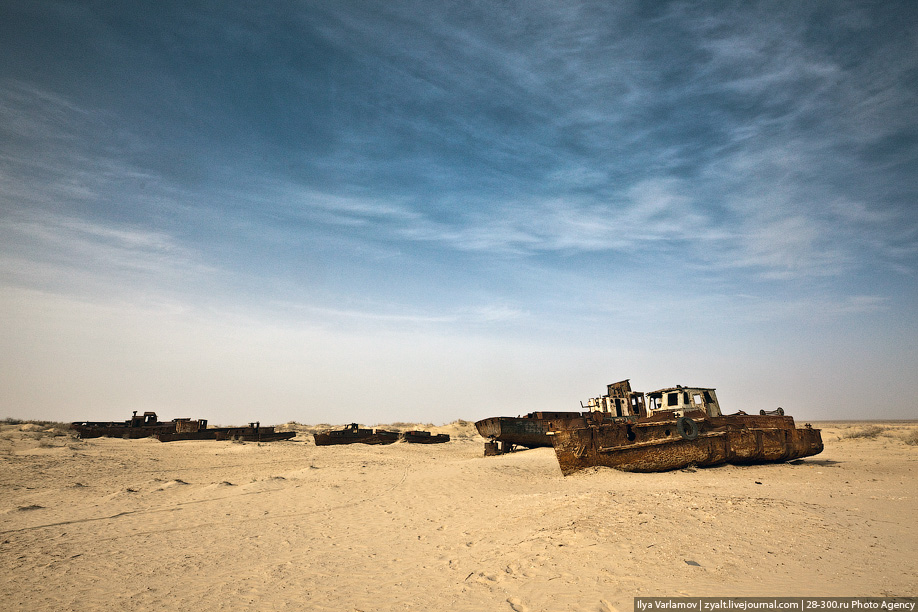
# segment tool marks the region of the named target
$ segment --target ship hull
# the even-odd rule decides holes
[[[568,475],[582,469],[603,466],[631,472],[661,472],[693,466],[708,466],[722,464],[748,464],[781,462],[818,454],[824,449],[820,430],[809,427],[797,428],[792,417],[778,416],[729,415],[716,417],[701,417],[690,419],[694,425],[675,418],[661,419],[657,418],[594,424],[581,423],[577,426],[552,431],[550,436],[563,474]]]

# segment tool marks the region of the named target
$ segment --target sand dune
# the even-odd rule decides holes
[[[603,468],[562,477],[551,448],[485,458],[471,423],[459,422],[427,430],[454,436],[450,444],[314,447],[307,425],[287,424],[301,433],[291,441],[264,444],[204,441],[172,442],[111,439],[75,440],[32,425],[5,425],[0,433],[0,595],[4,610],[584,610],[629,610],[636,595],[792,595],[859,596],[912,595],[918,591],[918,536],[913,517],[918,515],[918,424],[838,423],[822,424],[826,451],[793,465],[730,466],[656,474],[629,474]]]

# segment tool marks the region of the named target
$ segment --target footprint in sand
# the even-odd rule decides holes
[[[597,612],[618,612],[618,610],[611,604],[607,601],[601,598],[599,607]]]
[[[529,612],[529,608],[523,604],[519,598],[514,597],[507,599],[507,601],[514,612]]]

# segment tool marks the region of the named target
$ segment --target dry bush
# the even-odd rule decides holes
[[[870,426],[860,427],[852,431],[845,432],[842,436],[844,438],[854,438],[852,439],[863,438],[874,439],[885,432],[887,428],[876,425],[868,425]]]
[[[902,437],[903,442],[909,445],[918,445],[918,430],[912,429],[904,434]]]
[[[394,429],[410,429],[416,427],[416,423],[400,422],[393,422],[387,425],[379,424],[375,425],[374,427]]]

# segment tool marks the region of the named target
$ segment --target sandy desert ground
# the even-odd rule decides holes
[[[306,427],[290,442],[263,443],[102,439],[78,440],[42,425],[6,423],[0,434],[0,608],[7,611],[122,610],[363,610],[586,611],[631,610],[634,596],[801,596],[913,596],[918,593],[918,423],[822,423],[826,451],[796,464],[693,469],[657,474],[632,474],[599,468],[563,478],[551,449],[540,449],[484,458],[482,441],[470,423],[460,422],[431,429],[454,435],[450,444],[316,447]]]

